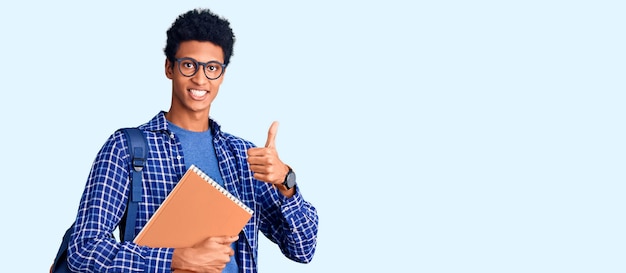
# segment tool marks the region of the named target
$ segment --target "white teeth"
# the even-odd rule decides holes
[[[198,96],[198,97],[206,95],[209,92],[205,90],[192,90],[194,89],[190,90],[194,96]]]

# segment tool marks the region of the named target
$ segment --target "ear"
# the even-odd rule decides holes
[[[229,70],[225,68],[223,72],[221,77],[219,78],[222,79],[225,77],[226,73],[226,72]]]
[[[166,57],[165,64],[165,74],[168,79],[172,79],[174,74],[173,69],[174,68],[172,63]]]

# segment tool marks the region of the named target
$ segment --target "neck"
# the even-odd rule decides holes
[[[166,119],[178,126],[186,130],[197,132],[203,132],[209,129],[208,117],[209,119],[208,110],[206,113],[190,112],[179,113],[170,109],[165,115]]]

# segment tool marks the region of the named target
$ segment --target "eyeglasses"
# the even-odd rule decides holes
[[[206,77],[210,80],[215,80],[222,76],[224,72],[226,65],[217,61],[201,62],[189,57],[175,59],[178,64],[178,68],[182,75],[188,77],[192,77],[198,72],[199,66],[203,66],[204,73]]]

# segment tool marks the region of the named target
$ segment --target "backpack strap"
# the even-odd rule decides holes
[[[73,223],[66,231],[63,237],[62,242],[59,248],[56,256],[53,263],[50,268],[50,273],[60,273],[71,272],[68,267],[67,262],[67,250],[69,246],[70,237],[73,231]]]
[[[131,174],[130,178],[131,182],[131,186],[124,228],[120,227],[120,239],[127,241],[132,241],[135,237],[135,227],[138,205],[142,197],[142,171],[145,167],[148,155],[148,147],[146,139],[140,129],[132,127],[134,128],[123,128],[122,130],[126,137],[129,143],[129,147],[131,158]]]
[[[127,209],[120,223],[119,229],[120,233],[120,240],[129,241],[133,240],[135,236],[135,226],[138,204],[141,200],[142,192],[142,176],[141,172],[145,166],[148,154],[148,147],[146,139],[141,131],[137,128],[123,128],[122,130],[129,144],[131,159],[131,188],[129,192],[129,197]],[[73,223],[66,231],[64,235],[60,246],[54,261],[50,268],[50,273],[61,273],[70,272],[67,263],[67,250],[69,245],[70,237],[73,231],[73,227],[75,223]]]

